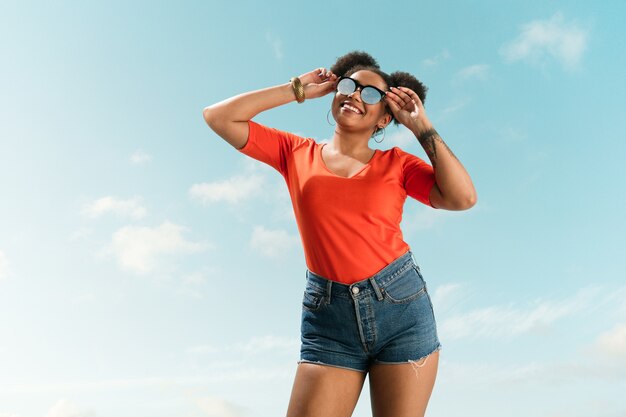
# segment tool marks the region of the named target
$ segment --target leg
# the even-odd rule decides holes
[[[287,417],[347,417],[351,416],[360,394],[365,379],[366,373],[347,369],[309,363],[302,363],[298,365],[287,414]]]
[[[423,417],[435,382],[438,367],[439,351],[436,351],[425,358],[413,363],[399,364],[373,364],[370,368],[369,380],[373,417]]]

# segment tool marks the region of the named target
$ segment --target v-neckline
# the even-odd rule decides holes
[[[362,173],[365,169],[369,167],[379,152],[378,149],[375,149],[373,155],[365,165],[359,170],[354,174],[348,177],[337,174],[330,169],[326,164],[323,158],[323,154],[322,152],[323,148],[326,144],[326,143],[319,145],[319,156],[321,163],[325,170],[336,177],[346,179],[352,179]]]

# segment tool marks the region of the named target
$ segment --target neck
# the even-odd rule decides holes
[[[330,142],[333,149],[338,152],[345,155],[357,155],[371,152],[369,145],[369,140],[371,135],[366,132],[349,132],[340,128],[336,128],[333,137]]]

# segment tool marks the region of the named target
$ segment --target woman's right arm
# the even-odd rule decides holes
[[[248,134],[248,121],[261,112],[290,102],[295,100],[295,95],[290,83],[245,93],[232,97],[207,107],[203,111],[204,118],[209,127],[230,144],[238,149],[242,148],[247,142]]]
[[[209,127],[236,149],[244,148],[248,138],[248,121],[261,112],[295,101],[295,95],[290,83],[276,86],[241,94],[206,107],[203,111],[203,116]],[[327,94],[333,90],[337,77],[323,68],[318,68],[299,77],[304,87],[306,98],[316,98]]]

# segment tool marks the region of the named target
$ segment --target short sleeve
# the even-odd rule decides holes
[[[430,200],[430,193],[436,182],[434,171],[431,165],[416,156],[396,148],[403,161],[404,188],[409,196],[421,202],[434,208]]]
[[[248,122],[249,130],[248,139],[245,145],[239,151],[244,154],[269,165],[278,171],[284,176],[286,175],[287,160],[293,149],[295,135],[273,128],[268,127],[249,120]]]

